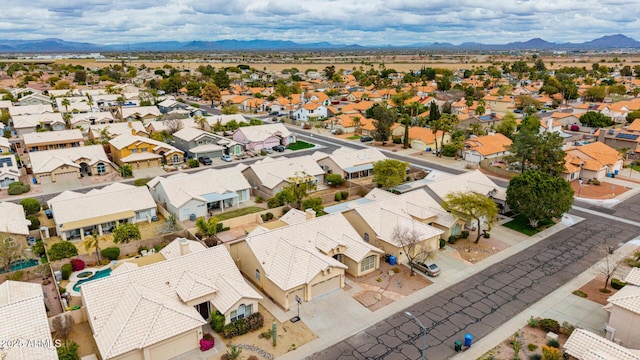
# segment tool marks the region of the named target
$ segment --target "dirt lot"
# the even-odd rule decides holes
[[[406,265],[392,266],[386,262],[382,262],[379,270],[359,278],[348,276],[348,279],[358,284],[363,290],[353,295],[353,297],[371,311],[375,311],[389,304],[398,299],[409,295],[433,283],[420,274],[410,275],[410,270]],[[398,273],[396,273],[391,269],[397,269]]]
[[[546,344],[546,332],[541,329],[526,326],[518,331],[520,345],[521,343],[519,354],[520,359],[528,359],[533,353],[541,354],[541,347]],[[509,360],[514,359],[514,350],[511,343],[515,337],[511,336],[479,359],[487,359],[491,355],[496,360]],[[559,342],[562,348],[568,337],[567,335],[559,334]],[[530,351],[527,348],[529,344],[533,344],[536,350]]]
[[[579,290],[583,292],[587,295],[586,299],[593,301],[602,305],[607,305],[607,299],[616,293],[617,291],[610,286],[610,284],[607,285],[607,290],[610,292],[604,293],[599,290],[604,287],[605,281],[605,276],[598,276],[580,288]]]
[[[459,239],[454,245],[448,244],[450,246],[456,249],[462,259],[472,263],[476,263],[500,251],[509,247],[507,244],[493,237],[488,238],[481,237],[479,243],[475,245],[476,232],[471,232],[468,239]]]
[[[570,183],[575,193],[575,196],[586,198],[597,199],[609,199],[614,198],[627,191],[631,189],[624,186],[617,185],[604,181],[602,181],[600,185],[595,185],[591,184],[587,185],[585,181],[581,189],[578,181],[574,181]]]
[[[272,344],[272,339],[260,338],[260,333],[270,330],[274,320],[273,316],[260,305],[259,310],[264,316],[264,325],[262,329],[231,339],[225,339],[224,341],[227,346],[231,344],[243,346],[241,358],[246,360],[249,356],[254,355],[261,360],[266,358],[259,353],[251,350],[246,347],[262,349],[263,351],[276,357],[284,354],[317,338],[317,336],[301,321],[294,323],[289,322],[283,323],[276,320],[277,328],[277,344],[274,348]],[[223,354],[219,354],[209,358],[211,360],[219,360]]]

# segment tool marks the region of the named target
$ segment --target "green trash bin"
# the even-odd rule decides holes
[[[456,340],[454,343],[454,349],[457,353],[458,352],[462,351],[462,344],[463,344],[461,340]]]

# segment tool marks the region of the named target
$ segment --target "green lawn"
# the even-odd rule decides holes
[[[347,137],[348,140],[357,140],[361,138],[361,136],[359,135],[355,135],[353,136]]]
[[[297,150],[312,148],[316,145],[314,145],[303,141],[298,140],[297,142],[289,145],[288,148],[289,149],[294,151]]]
[[[554,224],[554,222],[550,220],[540,221],[538,228],[532,228],[529,224],[529,220],[523,215],[517,215],[512,221],[502,224],[506,227],[524,234],[528,236],[532,236],[541,231]]]
[[[265,210],[264,208],[257,207],[253,206],[255,207],[248,207],[235,210],[231,211],[226,211],[222,213],[214,215],[216,217],[221,221],[245,215],[259,212]]]

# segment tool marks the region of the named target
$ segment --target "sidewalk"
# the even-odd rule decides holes
[[[365,314],[359,314],[355,317],[351,316],[348,322],[340,320],[339,325],[332,327],[331,332],[317,339],[300,347],[295,351],[283,355],[278,359],[297,360],[310,356],[362,331],[375,324],[445,289],[477,273],[481,272],[492,265],[528,248],[547,237],[570,226],[565,224],[576,224],[584,219],[571,215],[565,215],[569,218],[531,237],[526,238],[490,257],[473,265],[468,266],[458,271],[443,272],[438,278],[430,278],[433,284],[411,295],[400,299],[374,312],[369,312]],[[325,329],[332,321],[325,318]],[[305,303],[306,308],[312,307],[314,302]],[[317,331],[311,325],[312,330]]]
[[[602,260],[564,285],[520,313],[488,335],[473,344],[471,348],[452,358],[458,360],[477,359],[501,343],[521,328],[527,325],[527,320],[531,317],[551,318],[556,320],[560,323],[566,321],[580,328],[586,329],[598,334],[603,334],[604,325],[608,319],[608,314],[601,305],[592,301],[575,296],[572,292],[586,284],[599,274],[596,270]],[[615,254],[621,258],[630,254],[637,248],[640,236],[616,250]]]

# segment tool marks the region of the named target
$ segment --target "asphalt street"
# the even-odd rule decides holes
[[[448,359],[454,355],[454,340],[463,340],[465,333],[471,333],[476,340],[485,336],[505,322],[593,265],[604,256],[609,245],[615,247],[635,237],[640,231],[639,227],[593,214],[572,210],[572,214],[585,218],[585,221],[552,235],[529,248],[473,276],[421,301],[406,310],[417,316],[428,329],[426,358],[430,360]],[[420,359],[420,349],[423,343],[422,329],[402,311],[359,333],[323,351],[312,355],[310,359],[348,360],[355,359]],[[610,211],[614,216],[637,217],[640,206],[640,195],[635,195]],[[347,313],[344,321],[348,321]]]

